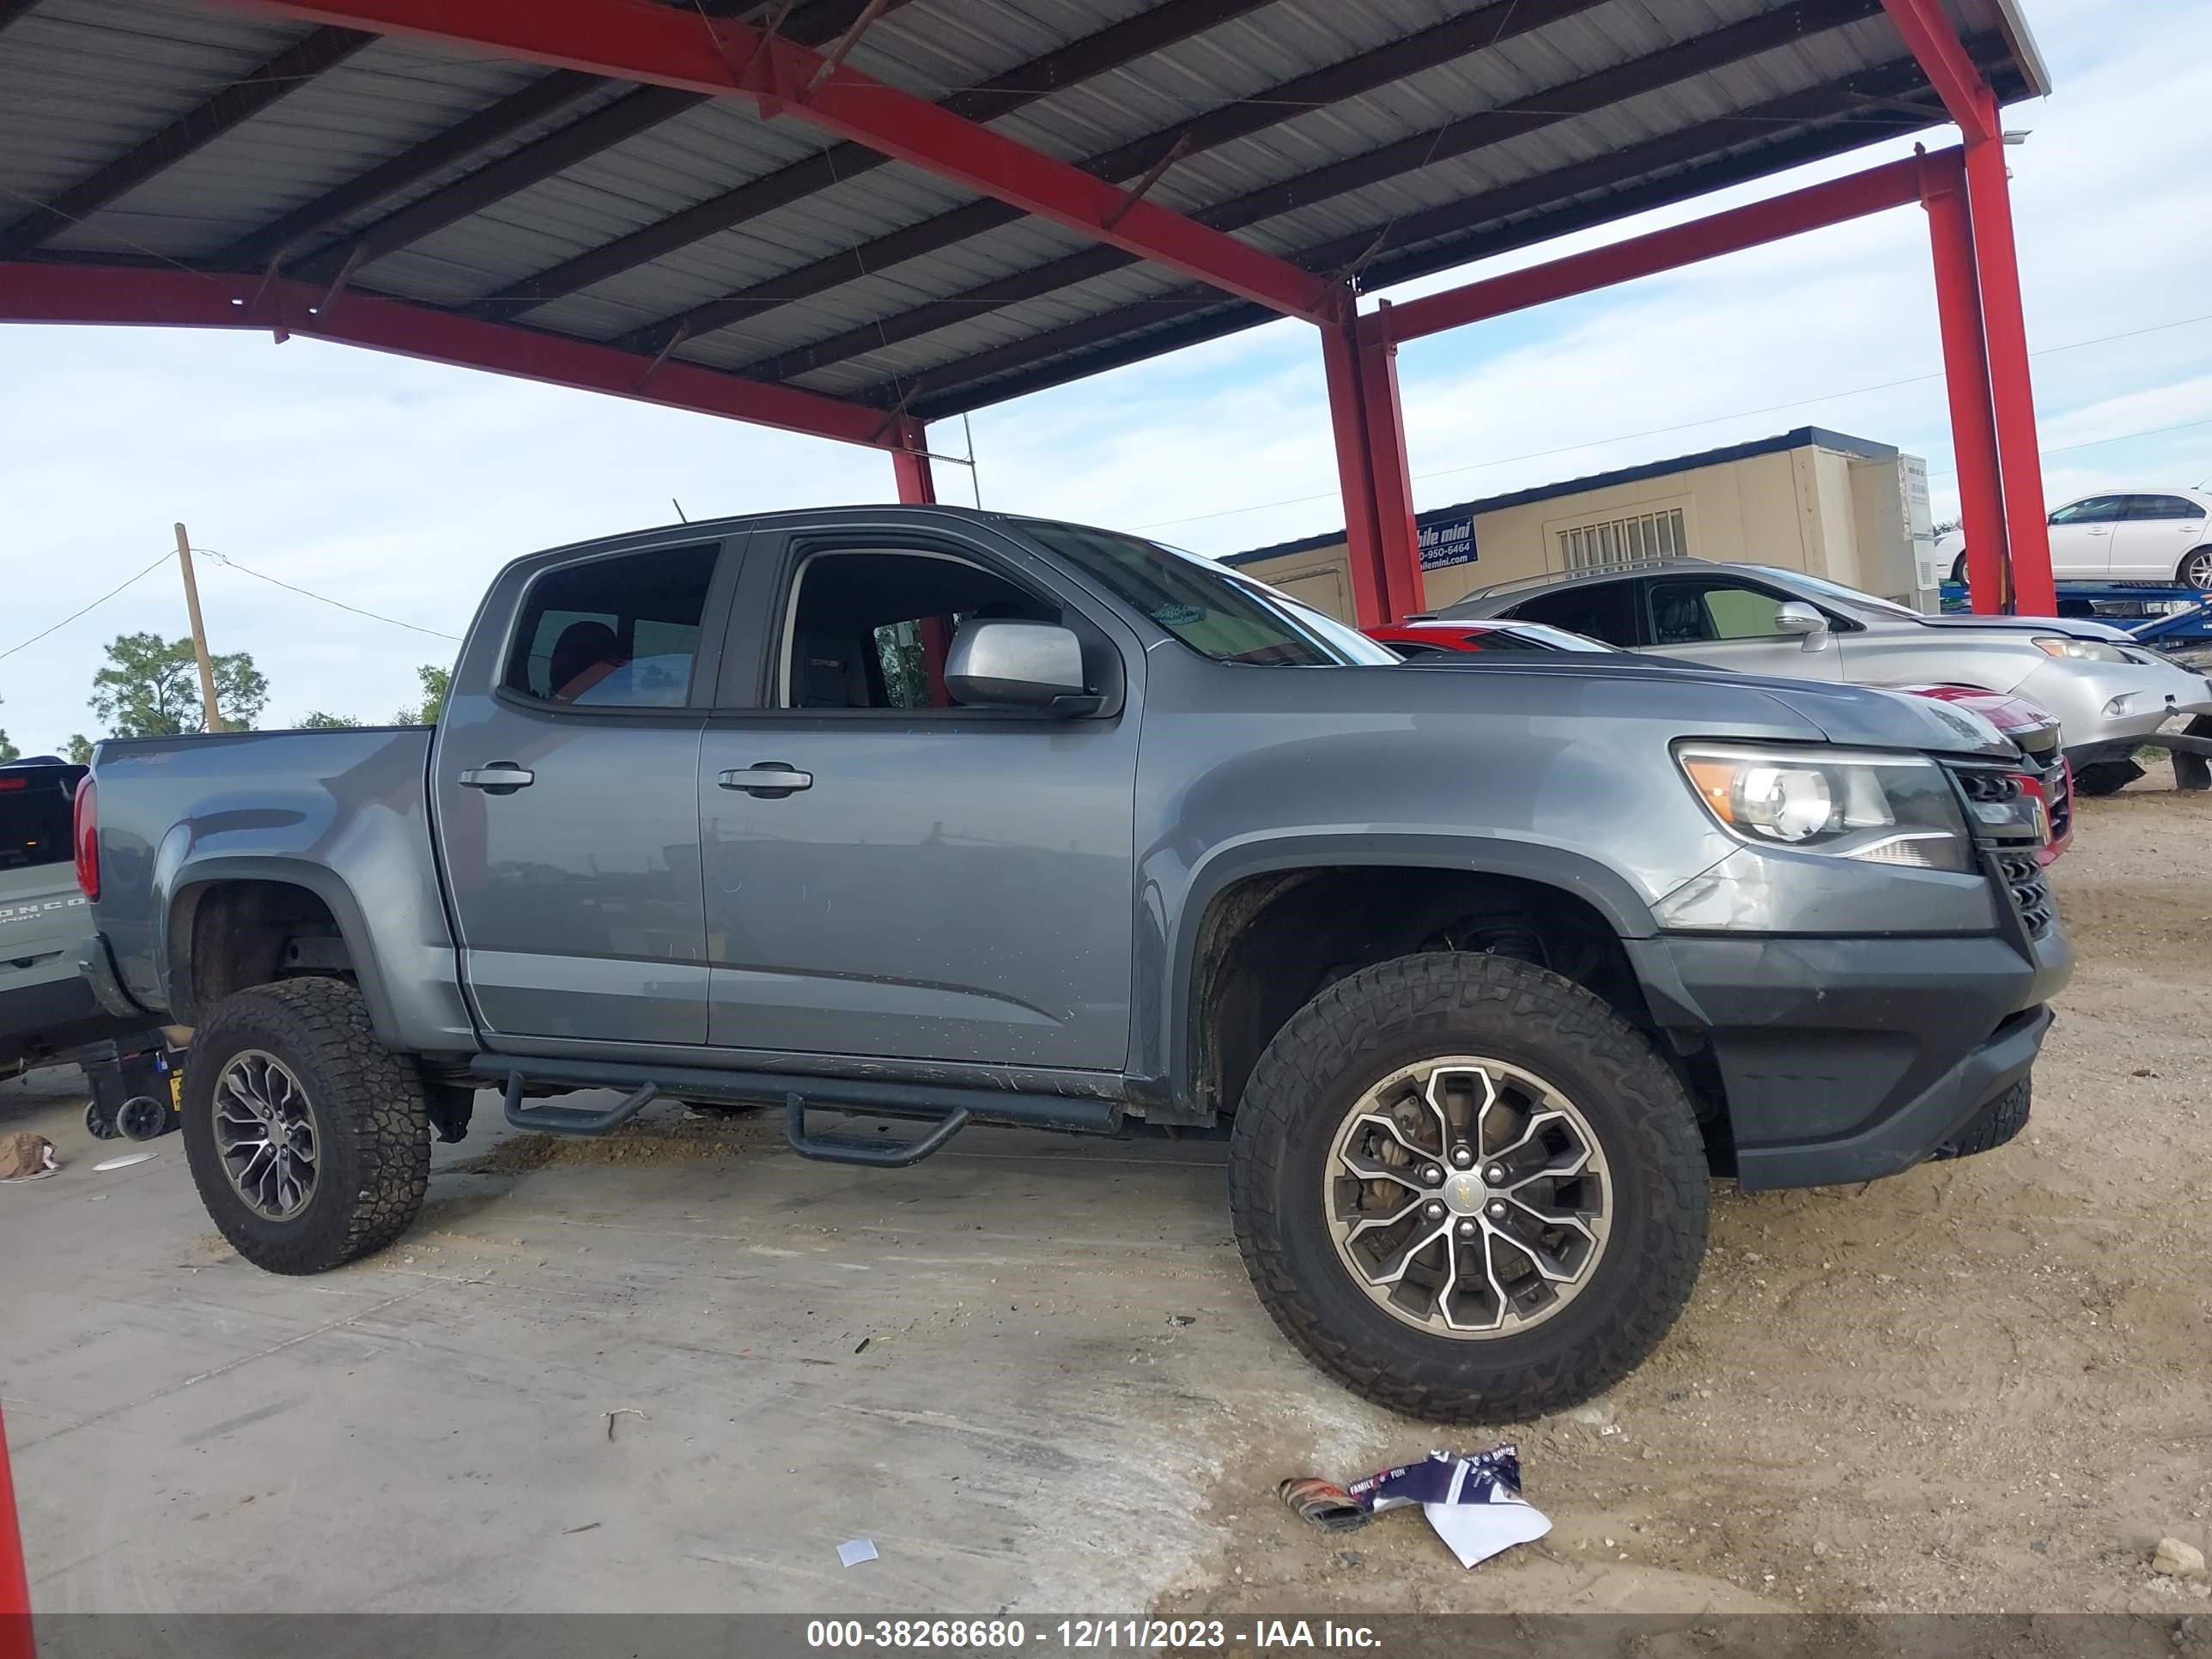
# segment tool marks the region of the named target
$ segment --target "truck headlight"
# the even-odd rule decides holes
[[[1751,844],[1917,867],[1962,872],[1972,869],[1969,839],[1955,795],[1938,765],[1924,757],[1856,750],[1690,743],[1676,747],[1676,757],[1698,799],[1726,831]]]
[[[2130,659],[2117,645],[2106,641],[2082,640],[2056,636],[2034,636],[2031,642],[2051,657],[2109,662],[2125,662]]]

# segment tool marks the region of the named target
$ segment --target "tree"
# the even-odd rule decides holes
[[[356,717],[316,710],[305,714],[295,724],[296,729],[309,730],[351,729],[360,727],[363,723]]]
[[[90,765],[93,757],[94,745],[90,739],[80,733],[71,735],[66,744],[65,754],[70,763],[77,765]]]
[[[416,671],[423,700],[419,707],[402,708],[394,717],[394,725],[435,725],[440,718],[450,687],[451,668],[432,665],[421,665]]]
[[[1960,528],[1962,521],[1957,519],[1952,519],[1934,523],[1931,526],[1931,538],[1939,540],[1952,532]]]
[[[118,737],[170,736],[200,732],[205,729],[195,657],[190,638],[165,641],[154,632],[119,635],[107,646],[108,665],[95,673],[89,706]],[[269,687],[247,652],[216,655],[212,659],[219,714],[224,729],[249,729],[267,702]]]
[[[21,751],[9,738],[3,728],[0,730],[0,764],[3,764],[19,758]]]

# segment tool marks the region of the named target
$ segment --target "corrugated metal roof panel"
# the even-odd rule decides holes
[[[880,166],[527,312],[532,325],[617,339],[734,292],[852,255],[853,276],[681,343],[685,360],[738,367],[852,332],[1089,247],[1089,236],[1025,219],[887,264],[866,246],[975,199],[964,188],[897,163]],[[545,69],[386,40],[364,48],[52,238],[46,251],[91,258],[134,252],[202,260],[547,76]],[[0,225],[80,181],[311,32],[195,0],[44,0],[0,34]],[[464,306],[823,150],[831,139],[788,114],[766,122],[735,101],[699,104],[514,190],[363,266],[356,283],[437,305]],[[1152,201],[1188,211],[1291,185],[1316,171],[1493,108],[1572,82],[1802,0],[1599,0],[1326,107],[1287,109],[1263,129],[1179,160],[1155,185]],[[1450,210],[1490,191],[1607,154],[1632,159],[1609,194],[1636,177],[1638,147],[1794,90],[1819,88],[1903,54],[1895,30],[1877,15],[1273,216],[1237,233],[1255,245],[1291,253],[1409,214]],[[1490,14],[1483,0],[1256,0],[1253,9],[1133,62],[1057,88],[993,125],[1046,154],[1077,159],[1127,144],[1449,20]],[[942,98],[1173,0],[912,0],[873,21],[849,62],[921,97]],[[1176,297],[1188,280],[1160,266],[1134,264],[821,368],[802,383],[836,393],[869,391],[1109,313],[1127,328],[1080,349],[1119,351],[1230,306]],[[621,100],[659,110],[665,94],[571,76],[577,90],[556,109],[356,210],[302,245],[305,256]],[[2014,0],[1943,0],[1967,31],[2002,37],[2033,85],[2043,72]],[[1832,149],[1894,130],[1893,123],[1836,121]],[[1822,151],[1793,130],[1750,136],[1736,150],[1789,138],[1797,158]],[[1482,226],[1472,210],[1436,246]]]
[[[79,182],[311,32],[305,25],[264,21],[246,13],[181,6],[170,0],[47,0],[0,33],[0,225]],[[130,242],[118,232],[86,234],[77,243],[84,252],[111,253]]]
[[[275,218],[325,193],[474,111],[538,79],[544,71],[531,66],[453,57],[382,40],[313,78],[255,118],[222,135],[117,200],[101,216],[134,222],[167,252],[185,258],[210,256]],[[525,143],[547,123],[514,136]],[[425,181],[421,189],[433,188],[451,173]]]

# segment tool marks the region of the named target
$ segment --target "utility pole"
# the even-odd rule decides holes
[[[174,525],[176,548],[181,570],[193,646],[202,694],[206,732],[212,732],[221,731],[214,675],[201,614],[186,526],[179,522]]]

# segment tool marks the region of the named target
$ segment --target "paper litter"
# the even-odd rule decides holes
[[[1468,1569],[1517,1544],[1540,1540],[1550,1531],[1550,1521],[1522,1498],[1516,1447],[1503,1442],[1487,1451],[1471,1455],[1434,1451],[1419,1462],[1388,1468],[1341,1487],[1312,1476],[1283,1481],[1278,1492],[1301,1517],[1328,1531],[1353,1531],[1389,1510],[1418,1504],[1437,1534]]]

